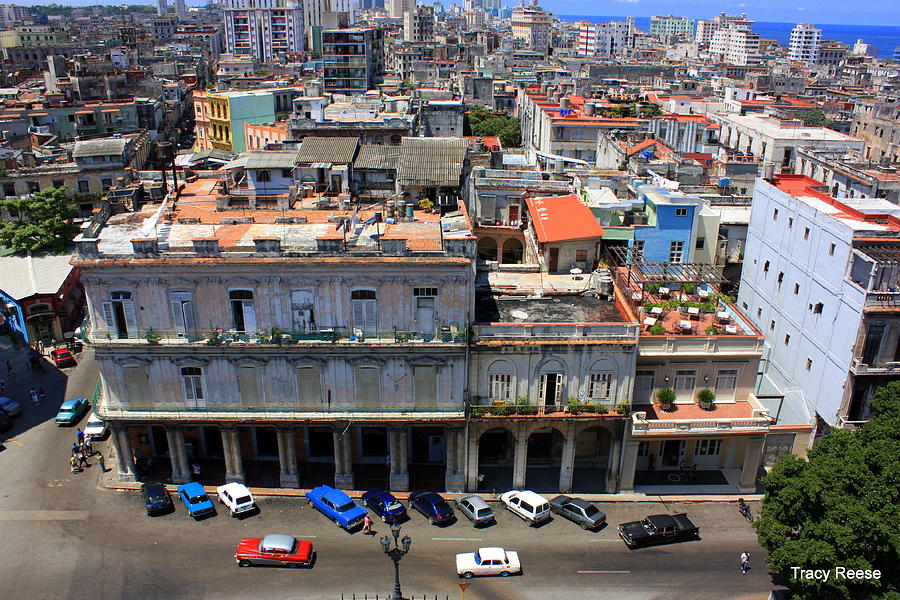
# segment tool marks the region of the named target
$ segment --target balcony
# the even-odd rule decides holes
[[[699,433],[704,434],[751,433],[768,433],[772,420],[767,409],[752,393],[747,400],[730,403],[714,403],[712,409],[704,409],[695,403],[677,403],[668,411],[655,404],[648,406],[643,410],[635,410],[631,416],[631,434],[640,437],[645,436]]]
[[[851,370],[856,375],[875,375],[896,374],[900,373],[900,362],[890,361],[875,365],[867,364],[862,357],[854,357],[851,362]]]
[[[594,403],[546,404],[510,403],[500,401],[492,401],[475,396],[469,406],[469,417],[476,418],[543,417],[556,418],[582,418],[621,417],[625,416],[625,409],[619,410],[613,403],[601,401]]]
[[[386,345],[466,345],[469,336],[465,330],[453,330],[446,328],[436,332],[398,330],[365,332],[360,330],[342,327],[317,329],[312,331],[294,332],[275,329],[255,332],[238,332],[234,330],[215,329],[208,331],[179,332],[171,329],[147,329],[140,333],[121,338],[90,330],[90,322],[82,326],[82,334],[87,343],[97,346],[124,345],[173,346],[196,345],[223,346],[281,346],[334,345],[367,345],[371,346]]]
[[[492,323],[473,327],[477,341],[493,339],[508,339],[513,338],[526,339],[535,341],[545,339],[567,339],[575,341],[586,340],[620,340],[633,342],[637,336],[639,328],[636,324],[624,323]]]

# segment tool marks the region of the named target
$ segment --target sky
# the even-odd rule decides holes
[[[673,14],[695,18],[710,18],[722,11],[731,14],[746,12],[750,18],[757,21],[795,22],[809,22],[815,24],[851,24],[900,26],[900,2],[896,0],[868,0],[864,1],[830,0],[795,0],[788,2],[781,0],[726,0],[720,4],[711,3],[706,0],[680,0],[676,6],[669,0],[611,0],[601,3],[591,0],[541,0],[541,6],[554,13],[571,15],[624,16],[644,17]],[[122,0],[54,0],[58,4],[79,6],[95,4],[123,4]],[[19,0],[4,0],[15,4],[30,5],[47,5],[49,1]],[[123,0],[128,4],[156,4],[149,0]],[[188,6],[201,6],[206,4],[206,0],[187,0]],[[502,0],[503,5],[517,5],[518,0]],[[446,5],[452,4],[452,0],[441,0]],[[461,5],[463,0],[454,0]]]

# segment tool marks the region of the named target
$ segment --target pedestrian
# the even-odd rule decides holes
[[[13,375],[13,365],[10,360],[6,361],[7,374],[10,379]]]
[[[87,458],[84,452],[79,451],[76,456],[79,464],[79,467],[83,467],[90,466],[87,461]]]
[[[201,473],[201,467],[199,463],[195,461],[192,465],[193,474],[195,480],[199,480]]]
[[[31,388],[30,391],[31,398],[33,403],[34,407],[39,407],[40,405],[40,400],[38,392],[35,388]]]
[[[655,455],[651,454],[650,454],[648,458],[648,470],[652,472],[653,471],[655,471],[656,463],[656,459]]]
[[[373,522],[367,513],[364,518],[363,525],[363,534],[368,535],[374,535],[375,533],[372,527]]]
[[[44,344],[43,340],[38,340],[37,345],[37,347],[39,354],[43,355],[44,353]]]
[[[98,451],[96,459],[101,469],[101,472],[105,473],[107,470],[105,466],[105,459],[102,453]]]
[[[74,444],[73,442],[73,445],[71,447],[71,453],[74,457],[78,451],[79,451],[80,447],[78,444]]]
[[[746,574],[749,570],[749,564],[750,556],[748,552],[744,551],[740,556],[741,562],[741,570],[742,574]]]
[[[697,479],[697,467],[696,463],[695,463],[690,466],[691,472],[691,481],[696,483]]]
[[[70,457],[71,473],[75,474],[78,468],[78,463],[76,458],[74,454]]]
[[[39,387],[39,391],[38,389],[40,403],[42,403],[47,400],[46,392],[43,387]]]
[[[92,442],[92,436],[89,434],[85,434],[83,443],[82,447],[86,455],[90,456],[93,455]]]
[[[83,441],[84,434],[82,430],[79,428],[76,433],[77,438],[77,442],[79,446],[82,445]]]

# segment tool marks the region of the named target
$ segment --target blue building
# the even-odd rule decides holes
[[[718,217],[711,211],[704,212],[703,200],[695,196],[689,196],[650,185],[638,186],[638,198],[643,201],[646,224],[635,224],[632,247],[641,251],[646,261],[658,263],[689,263],[694,262],[712,264],[714,260],[718,233]]]

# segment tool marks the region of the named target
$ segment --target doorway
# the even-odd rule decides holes
[[[548,272],[553,273],[557,272],[559,259],[559,248],[549,248],[549,261]]]
[[[674,467],[678,466],[684,451],[684,440],[664,440],[661,459],[663,467]]]
[[[540,375],[540,380],[539,397],[543,405],[548,406],[558,405],[560,399],[562,387],[562,373],[545,373]]]

